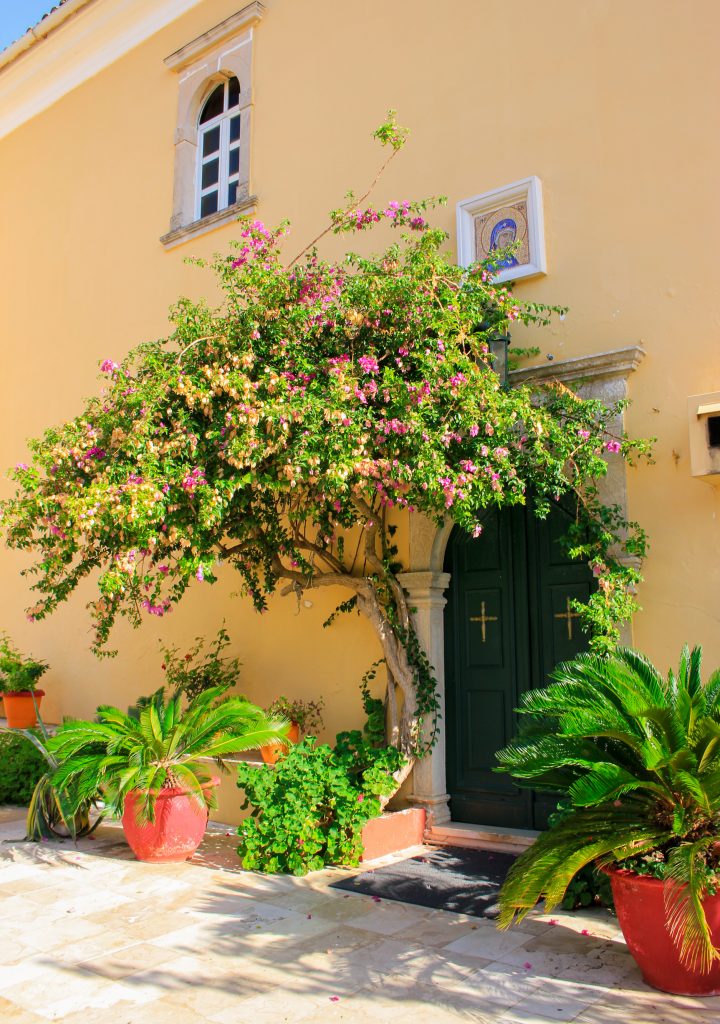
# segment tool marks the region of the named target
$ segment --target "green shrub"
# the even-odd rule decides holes
[[[0,733],[0,804],[25,805],[29,804],[36,785],[47,769],[46,761],[38,750],[21,735],[15,735],[7,733]]]
[[[319,744],[311,737],[296,745],[272,768],[259,769],[247,764],[238,768],[238,784],[246,793],[244,808],[253,805],[252,816],[239,826],[240,842],[238,852],[245,869],[274,873],[305,874],[329,864],[356,865],[362,853],[361,831],[366,822],[381,812],[380,797],[392,794],[397,787],[393,775],[404,763],[404,757],[395,747],[375,748],[357,731],[338,734],[335,748]]]

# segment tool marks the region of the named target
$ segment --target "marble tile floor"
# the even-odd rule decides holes
[[[578,1024],[703,1024],[720,1019],[720,1001],[667,996],[646,987],[627,952],[615,920],[603,912],[534,914],[511,932],[499,933],[489,921],[329,889],[329,883],[348,873],[332,869],[300,879],[245,873],[239,868],[232,831],[214,827],[191,863],[159,866],[135,862],[117,825],[102,826],[94,839],[58,844],[23,844],[23,811],[0,807],[0,1021],[4,1024],[35,1024],[55,1020],[70,1024],[345,1024],[449,1024],[460,1021],[494,1024],[543,1024],[572,1021]]]

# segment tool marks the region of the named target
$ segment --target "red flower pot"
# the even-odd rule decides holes
[[[168,788],[161,791],[155,802],[155,821],[151,823],[138,818],[137,808],[142,795],[137,791],[130,792],[126,798],[122,822],[127,841],[138,860],[153,862],[180,862],[188,859],[195,853],[203,838],[207,825],[209,814],[207,806],[201,803],[184,788]],[[203,785],[203,792],[219,785],[220,778],[216,776]]]
[[[701,973],[681,963],[679,949],[671,937],[667,927],[664,901],[663,882],[658,879],[615,868],[608,868],[619,923],[630,952],[636,961],[647,984],[657,989],[674,994],[707,996],[720,994],[720,961],[715,961],[709,972]],[[706,897],[703,905],[713,942],[716,946],[720,946],[720,894]]]
[[[38,689],[33,692],[27,691],[5,692],[3,696],[7,723],[10,728],[24,729],[36,727],[37,723],[36,704],[38,709],[46,692]]]
[[[278,761],[280,757],[287,753],[288,749],[288,744],[269,744],[264,746],[260,747],[260,752],[264,762],[267,764],[273,765]],[[288,732],[288,738],[290,742],[295,743],[299,741],[300,730],[297,722],[291,722]]]

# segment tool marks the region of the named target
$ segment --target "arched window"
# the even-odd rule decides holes
[[[234,76],[216,86],[203,105],[198,122],[198,177],[196,218],[202,218],[236,204],[240,174],[240,138],[241,132],[240,81]]]

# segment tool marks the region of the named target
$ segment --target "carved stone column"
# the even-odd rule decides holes
[[[448,803],[449,797],[446,790],[446,740],[444,724],[445,704],[444,659],[444,627],[443,612],[446,602],[444,594],[450,580],[450,575],[444,572],[424,571],[400,573],[398,579],[408,595],[410,606],[415,609],[413,618],[418,637],[432,665],[437,683],[437,691],[441,718],[438,739],[431,752],[415,764],[412,777],[412,794],[408,799],[413,803],[425,808],[428,815],[428,825],[438,825],[451,821]]]

